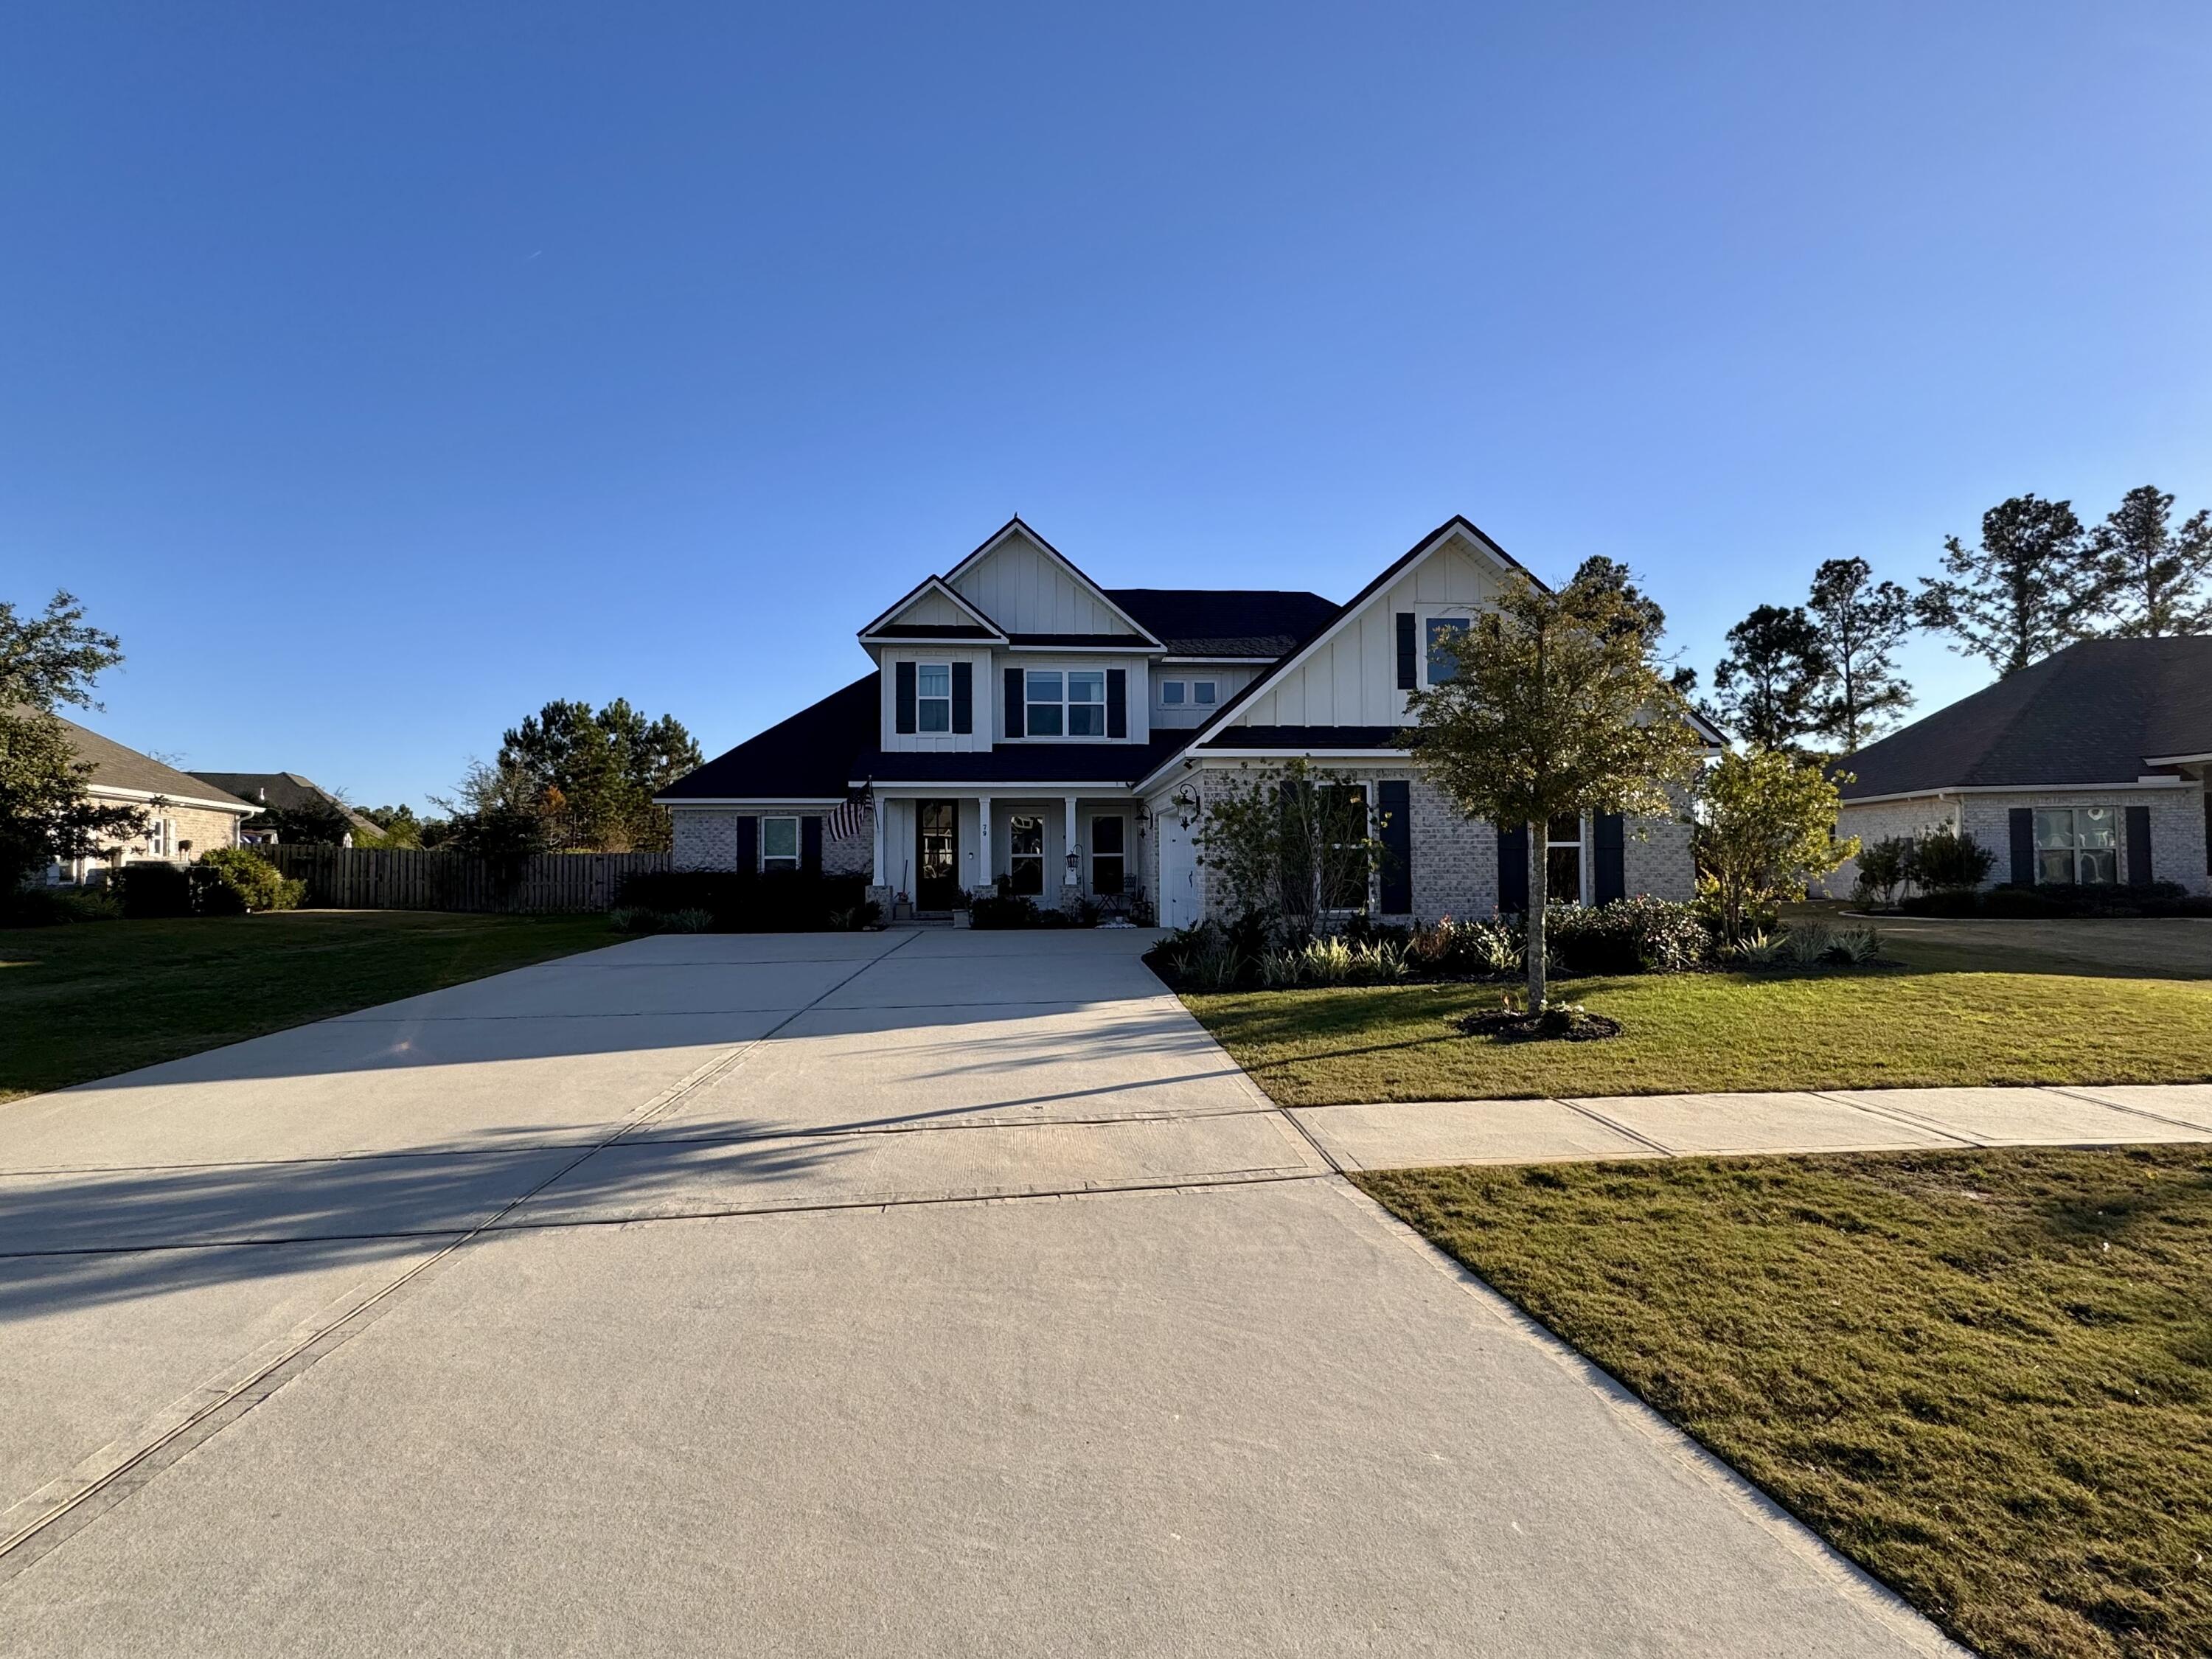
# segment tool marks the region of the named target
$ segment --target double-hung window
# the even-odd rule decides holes
[[[2038,810],[2034,815],[2036,878],[2039,883],[2066,884],[2112,884],[2118,881],[2119,809],[2112,805]]]
[[[760,864],[763,871],[796,871],[799,868],[800,853],[799,818],[792,817],[763,817],[760,821]]]
[[[1580,819],[1571,814],[1553,817],[1547,825],[1545,848],[1548,902],[1554,903],[1580,902],[1583,896],[1583,826]]]
[[[1030,670],[1025,678],[1025,730],[1028,736],[1095,738],[1106,735],[1105,676],[1103,670]]]
[[[950,664],[921,663],[916,667],[916,726],[921,732],[949,732],[951,729],[951,675]]]

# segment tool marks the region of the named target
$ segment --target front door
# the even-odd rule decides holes
[[[916,803],[916,908],[922,910],[946,910],[954,908],[963,896],[958,875],[957,802],[950,800],[926,800]]]
[[[1164,927],[1180,928],[1195,925],[1201,917],[1198,889],[1196,851],[1192,834],[1170,809],[1159,813],[1156,821],[1158,829],[1161,866],[1158,920]]]

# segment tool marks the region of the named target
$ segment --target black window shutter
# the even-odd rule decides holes
[[[742,872],[757,872],[759,867],[758,848],[758,818],[751,816],[743,816],[736,819],[736,842],[735,868]]]
[[[1528,908],[1528,839],[1527,825],[1501,826],[1498,830],[1498,909],[1503,913],[1523,914]]]
[[[1418,643],[1417,639],[1417,619],[1414,613],[1401,612],[1395,614],[1397,688],[1408,690],[1417,689]]]
[[[823,818],[818,815],[807,815],[800,818],[800,867],[803,872],[819,875],[822,869],[823,829]]]
[[[895,664],[895,731],[901,734],[909,734],[916,732],[916,667],[913,662],[902,661]]]
[[[2032,808],[2011,808],[2008,814],[2008,824],[2011,884],[2021,887],[2033,886],[2036,878],[2033,816]]]
[[[1595,822],[1595,901],[1599,905],[1626,898],[1625,851],[1625,821],[1622,813],[1601,814]]]
[[[1020,668],[1009,667],[1004,672],[1004,691],[1006,736],[1012,739],[1026,736],[1023,672]]]
[[[1282,900],[1286,914],[1294,918],[1311,920],[1311,869],[1304,837],[1292,832],[1297,819],[1297,783],[1287,780],[1278,784],[1279,808],[1283,832],[1280,840],[1283,854],[1280,872]]]
[[[2125,830],[2127,870],[2126,880],[2131,884],[2148,884],[2153,878],[2150,823],[2148,805],[2129,805],[2125,811]]]
[[[1125,738],[1127,734],[1127,670],[1110,667],[1106,673],[1107,734],[1109,738]]]
[[[1380,878],[1380,910],[1385,915],[1409,915],[1413,909],[1410,783],[1404,780],[1382,780],[1378,786],[1378,804],[1382,818],[1378,838],[1382,844],[1383,858]]]
[[[957,662],[951,665],[951,731],[957,734],[970,734],[973,728],[973,670],[971,663]]]

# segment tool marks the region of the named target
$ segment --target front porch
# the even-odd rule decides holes
[[[919,790],[877,793],[874,810],[873,887],[886,896],[908,896],[918,915],[941,914],[965,907],[970,896],[994,891],[1003,878],[1012,892],[1049,908],[1073,909],[1085,901],[1137,911],[1144,905],[1143,852],[1148,827],[1133,797],[1023,792],[1002,794]]]

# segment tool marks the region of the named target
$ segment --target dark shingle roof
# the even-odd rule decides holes
[[[2130,782],[2148,771],[2149,757],[2212,752],[2212,636],[2079,641],[1860,750],[1843,763],[1856,778],[1841,791],[1846,800],[1951,788]]]
[[[330,793],[301,775],[282,772],[270,774],[236,772],[195,771],[191,775],[247,803],[281,811],[325,805],[342,812],[356,830],[379,836],[383,833],[380,827]]]
[[[854,782],[880,779],[886,782],[961,783],[1132,784],[1182,748],[1192,734],[1188,729],[1154,732],[1147,743],[1013,743],[980,751],[923,752],[866,750],[855,757],[849,776]]]
[[[668,800],[736,799],[789,799],[844,798],[856,754],[876,746],[880,711],[880,674],[873,672],[708,762],[662,791],[657,799]]]
[[[251,803],[235,799],[230,792],[127,747],[66,719],[58,716],[78,758],[93,765],[90,784],[94,788],[125,790],[224,806],[250,807]]]
[[[1286,653],[1337,617],[1340,607],[1319,594],[1300,591],[1249,590],[1109,589],[1107,596],[1158,637],[1171,654],[1278,658]]]
[[[1285,750],[1391,750],[1403,748],[1401,728],[1389,726],[1229,726],[1217,728],[1206,742],[1200,745],[1200,752],[1210,748]]]

